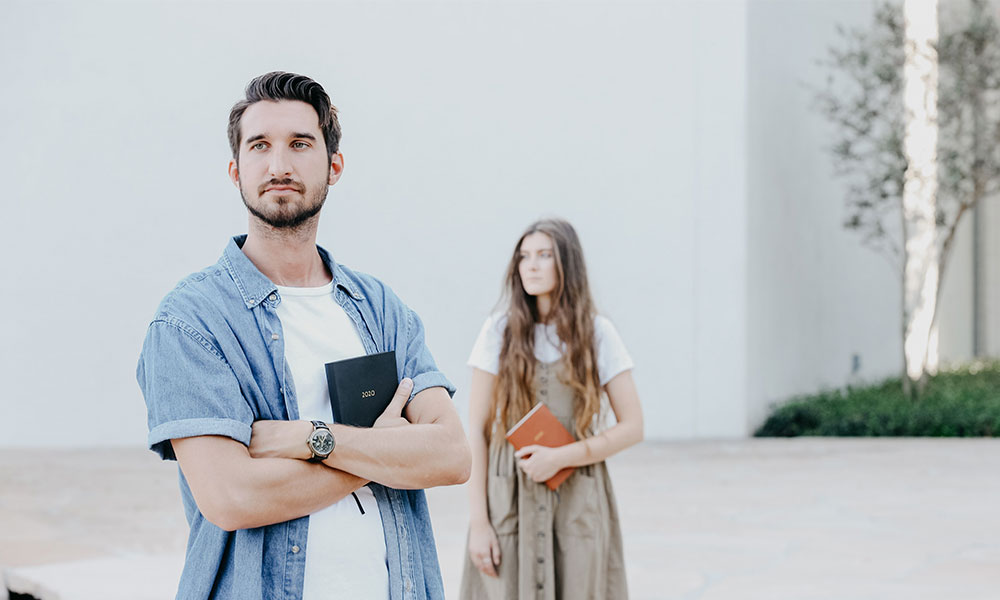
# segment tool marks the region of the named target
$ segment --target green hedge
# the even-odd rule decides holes
[[[940,372],[930,379],[919,400],[904,398],[900,378],[891,378],[877,384],[822,392],[812,396],[797,397],[778,407],[755,433],[757,437],[832,436],[907,436],[972,437],[1000,435],[1000,362],[972,364]]]

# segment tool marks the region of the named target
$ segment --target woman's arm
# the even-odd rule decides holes
[[[488,455],[488,444],[484,434],[484,430],[489,418],[489,410],[496,377],[485,371],[473,367],[470,384],[469,401],[469,431],[468,435],[472,457],[472,466],[468,484],[470,508],[470,528],[468,548],[472,561],[479,570],[488,575],[497,576],[496,568],[500,563],[500,547],[489,519],[487,503]]]
[[[617,423],[602,433],[558,448],[550,448],[533,445],[524,447],[516,453],[522,469],[535,481],[546,481],[562,468],[573,466],[582,466],[597,463],[641,441],[644,435],[643,414],[631,370],[626,370],[613,378],[605,387],[612,410],[616,417]]]

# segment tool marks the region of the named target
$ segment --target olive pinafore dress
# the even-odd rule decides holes
[[[579,468],[553,492],[543,483],[536,483],[517,467],[513,445],[496,435],[489,448],[487,483],[488,516],[500,542],[501,558],[497,578],[481,574],[466,551],[460,595],[462,600],[574,600],[597,599],[617,600],[628,598],[619,519],[609,476],[604,462]],[[555,376],[561,367],[559,362],[548,364],[538,362],[534,381],[538,401],[545,403],[560,422],[573,432],[573,391]]]

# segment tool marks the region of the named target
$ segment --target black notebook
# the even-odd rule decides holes
[[[327,363],[325,365],[334,422],[359,427],[371,427],[389,404],[398,386],[395,355],[394,351],[391,351]]]

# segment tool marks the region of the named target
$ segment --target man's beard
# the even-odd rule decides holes
[[[284,197],[280,196],[275,210],[268,214],[251,204],[248,200],[242,185],[239,186],[241,196],[246,207],[250,213],[265,223],[277,229],[295,229],[319,213],[325,202],[329,190],[328,186],[320,185],[315,192],[308,194],[308,189],[290,179],[278,180],[274,179],[260,186],[258,190],[258,197],[263,205],[266,201],[262,199],[266,187],[278,185],[295,185],[302,189],[306,202],[301,208],[296,209],[296,205]]]

